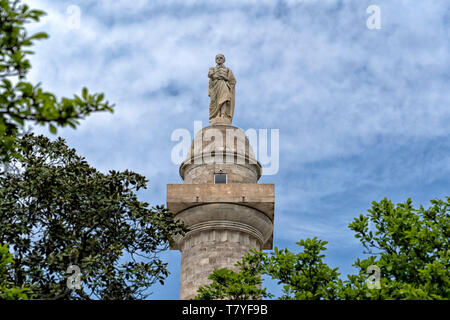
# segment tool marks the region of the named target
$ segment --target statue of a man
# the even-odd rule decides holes
[[[235,100],[235,88],[236,80],[231,70],[224,66],[225,58],[223,54],[217,54],[215,60],[217,64],[216,66],[209,69],[208,76],[210,78],[208,94],[210,98],[209,115],[210,124],[220,123],[225,124],[231,124],[234,112]]]

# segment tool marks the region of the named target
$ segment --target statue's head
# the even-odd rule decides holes
[[[225,56],[224,55],[219,53],[219,54],[216,55],[215,60],[218,65],[220,65],[224,64],[225,60]]]

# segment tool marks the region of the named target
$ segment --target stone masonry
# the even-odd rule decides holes
[[[196,134],[187,158],[180,166],[180,174],[185,184],[167,184],[167,208],[175,214],[175,218],[181,220],[188,226],[189,230],[184,237],[173,237],[170,248],[182,251],[180,285],[180,299],[191,299],[196,296],[198,287],[211,283],[208,277],[213,270],[226,267],[238,271],[234,265],[251,249],[271,249],[273,236],[274,204],[274,184],[257,184],[261,174],[261,168],[243,131],[230,125],[215,124],[204,128]],[[216,173],[227,174],[227,184],[214,184],[214,177]]]

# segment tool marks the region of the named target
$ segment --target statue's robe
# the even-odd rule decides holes
[[[217,117],[227,117],[232,119],[234,113],[235,97],[235,88],[236,80],[231,70],[223,66],[218,66],[209,69],[212,76],[209,81],[209,86],[208,95],[210,96],[209,117],[210,120]]]

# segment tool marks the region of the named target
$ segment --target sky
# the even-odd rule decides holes
[[[115,104],[115,112],[91,115],[76,129],[59,129],[58,133],[94,167],[103,172],[128,169],[144,175],[149,179],[149,189],[139,194],[141,200],[156,205],[166,203],[166,184],[181,183],[177,164],[171,161],[171,151],[177,143],[170,139],[175,129],[186,129],[194,135],[194,120],[208,125],[208,68],[215,65],[214,58],[217,53],[223,53],[236,78],[236,103],[233,125],[243,129],[279,129],[279,171],[275,174],[262,176],[259,183],[275,183],[275,209],[274,246],[297,251],[296,242],[307,237],[317,237],[328,242],[325,261],[345,275],[355,271],[351,266],[357,257],[364,258],[363,248],[348,227],[353,218],[367,212],[373,202],[386,197],[396,203],[412,198],[414,205],[428,207],[430,199],[444,199],[450,192],[450,4],[448,0],[340,0],[232,0],[228,1],[196,0],[71,0],[27,0],[28,5],[48,12],[40,23],[29,25],[29,32],[46,31],[51,37],[36,44],[28,81],[42,83],[43,88],[61,97],[80,93],[84,85],[92,92],[103,92],[107,100]],[[167,262],[171,273],[164,286],[154,285],[150,299],[178,299],[181,254],[177,251],[167,251],[160,257]],[[370,28],[374,12],[366,12],[370,5],[379,7],[379,28]],[[269,291],[279,293],[281,288],[266,280]],[[56,138],[46,130],[37,128],[37,132]]]

